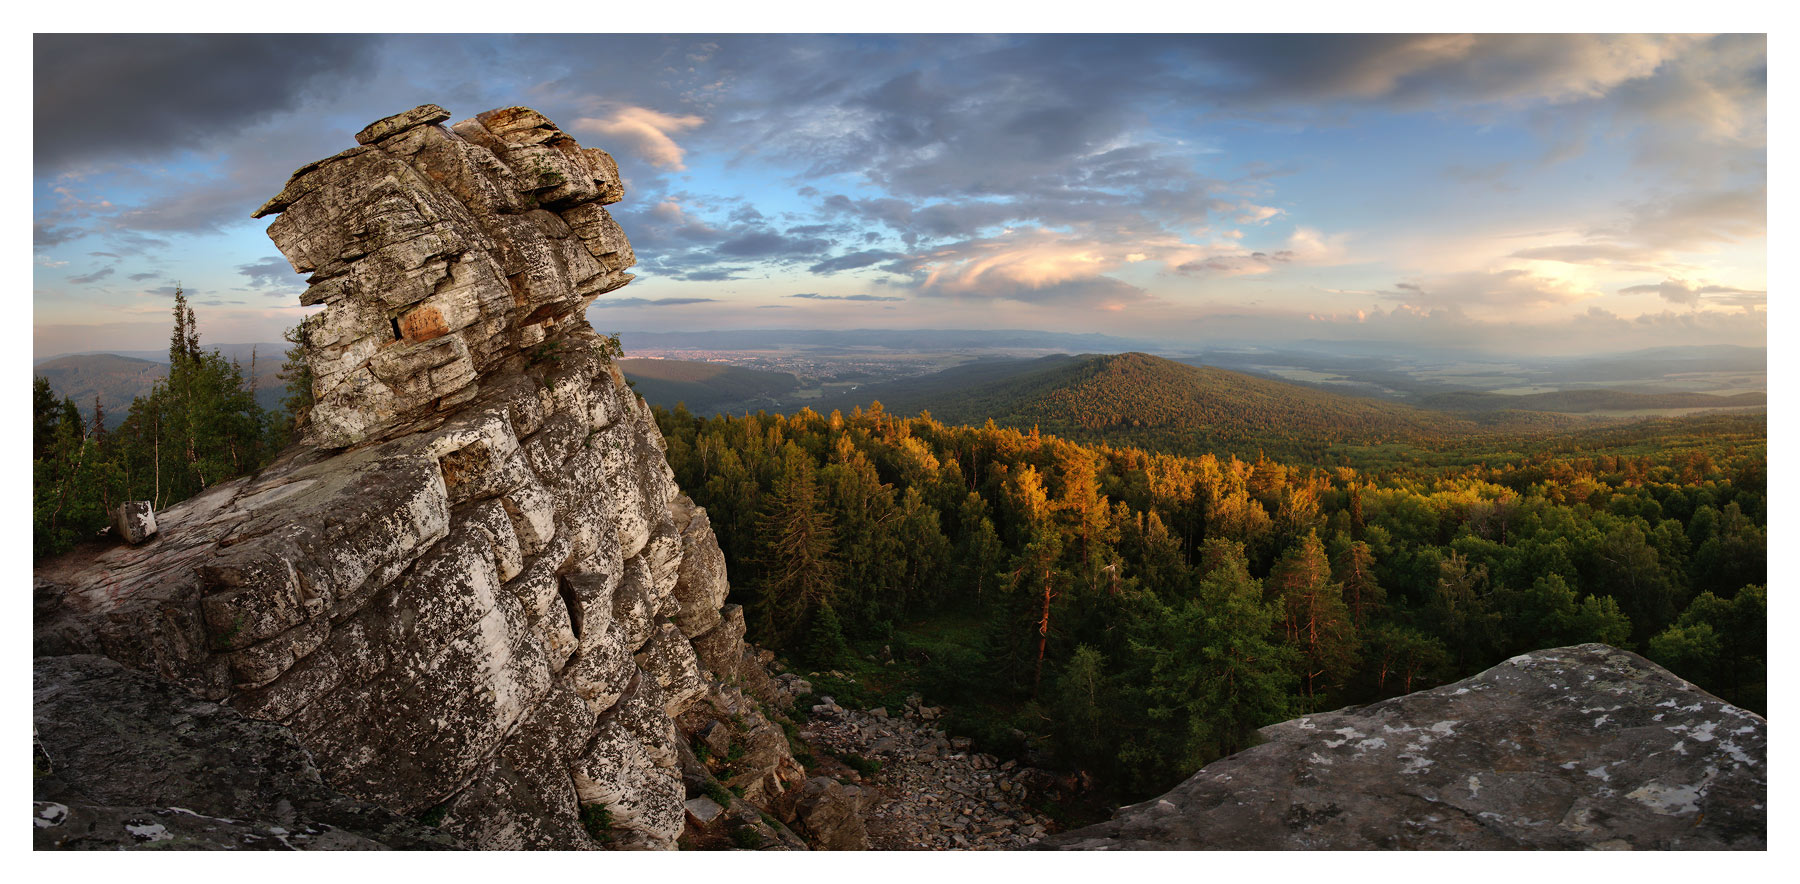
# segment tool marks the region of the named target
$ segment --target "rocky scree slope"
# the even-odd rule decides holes
[[[1267,742],[1210,764],[1162,797],[1120,809],[1111,821],[1053,836],[1039,845],[1051,849],[1730,849],[1766,849],[1767,737],[1765,719],[1712,696],[1636,655],[1597,643],[1525,654],[1461,682],[1373,704],[1279,723],[1260,730]]]
[[[592,299],[630,282],[631,246],[603,207],[624,195],[614,163],[527,108],[497,109],[447,127],[445,110],[430,104],[374,123],[357,135],[359,146],[304,167],[256,215],[279,213],[268,234],[310,284],[301,301],[324,306],[304,336],[315,399],[304,441],[258,475],[219,485],[156,516],[160,532],[140,545],[91,550],[41,565],[34,577],[36,654],[100,654],[253,717],[285,724],[315,760],[326,785],[351,798],[436,822],[441,830],[479,848],[673,847],[686,822],[681,758],[691,732],[714,722],[737,733],[780,733],[733,683],[758,666],[728,592],[723,559],[704,511],[678,492],[650,411],[628,388],[582,313]],[[780,795],[805,777],[782,741],[759,754],[760,768],[738,772],[752,795]]]

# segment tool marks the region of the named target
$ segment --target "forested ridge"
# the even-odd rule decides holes
[[[801,663],[826,671],[818,690],[887,703],[915,688],[952,707],[952,726],[1002,751],[1028,742],[1094,774],[1123,800],[1159,793],[1208,761],[1249,745],[1254,728],[1308,712],[1374,701],[1464,677],[1524,651],[1596,640],[1639,651],[1728,700],[1762,712],[1765,693],[1765,444],[1761,416],[1654,422],[1581,436],[1489,441],[1500,453],[1475,464],[1428,458],[1416,470],[1383,457],[1374,469],[1079,444],[1041,432],[894,417],[875,406],[865,412],[697,418],[682,409],[657,412],[680,485],[709,511],[754,635]]]
[[[1053,433],[1082,442],[1136,446],[1187,454],[1230,452],[1252,457],[1259,449],[1314,462],[1334,448],[1402,443],[1427,445],[1463,440],[1482,433],[1555,430],[1576,426],[1578,418],[1516,409],[1490,409],[1479,413],[1455,414],[1269,379],[1223,369],[1190,365],[1142,353],[1109,355],[1053,356],[1021,363],[976,363],[941,372],[938,376],[879,385],[855,394],[860,400],[821,403],[821,408],[848,409],[876,398],[897,414],[912,416],[925,412],[948,423],[980,423],[992,418],[1000,426]]]

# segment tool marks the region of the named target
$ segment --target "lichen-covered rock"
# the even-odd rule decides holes
[[[37,657],[33,667],[34,780],[34,845],[41,849],[462,849],[460,839],[370,804],[348,798],[326,787],[310,757],[287,728],[257,720],[100,656]]]
[[[142,543],[157,533],[157,522],[151,501],[127,501],[119,505],[114,512],[114,528],[116,535],[128,543],[134,545]]]
[[[867,802],[865,792],[860,786],[842,784],[833,778],[820,776],[808,779],[803,786],[796,805],[797,819],[817,848],[831,850],[866,850],[870,848],[870,841],[861,815]]]
[[[291,727],[335,789],[407,815],[435,814],[443,827],[484,848],[672,847],[686,815],[673,719],[722,689],[702,660],[695,636],[720,660],[746,659],[741,619],[725,630],[723,559],[704,512],[679,492],[650,408],[630,391],[581,311],[595,297],[629,282],[630,247],[602,206],[623,196],[615,165],[527,108],[500,109],[446,128],[447,111],[430,105],[374,123],[358,135],[360,146],[302,168],[257,215],[280,213],[268,233],[311,285],[302,301],[325,306],[304,341],[316,398],[304,440],[262,473],[217,486],[160,514],[154,541],[41,564],[34,576],[36,654],[98,653],[158,675],[206,698]],[[759,794],[780,791],[797,768],[784,742],[758,736],[761,765],[788,775],[760,778]],[[613,826],[602,838],[592,831],[604,808]]]
[[[1069,849],[1764,849],[1767,843],[1767,733],[1764,718],[1726,703],[1636,655],[1596,643],[1524,654],[1465,681],[1365,706],[1283,722],[1261,730],[1268,742],[1212,763],[1160,798],[1120,809],[1111,821],[1051,837],[1041,846]]]
[[[448,112],[432,104],[372,123],[356,137],[362,146],[298,170],[281,192],[256,212],[257,218],[279,212],[268,233],[297,271],[311,274],[302,302],[325,307],[305,328],[315,387],[309,439],[332,449],[392,435],[470,400],[481,376],[508,362],[555,357],[562,344],[555,332],[559,323],[583,324],[582,311],[597,296],[627,284],[633,257],[622,233],[602,206],[622,198],[615,163],[600,150],[584,149],[547,119],[526,108],[497,109],[446,128]]]

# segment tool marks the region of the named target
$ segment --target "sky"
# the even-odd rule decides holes
[[[300,319],[303,284],[250,215],[298,166],[354,146],[353,134],[372,120],[431,102],[462,119],[491,108],[526,104],[619,161],[627,198],[611,209],[639,255],[634,283],[597,301],[588,316],[601,332],[737,328],[1018,328],[1110,334],[1196,347],[1312,341],[1397,342],[1548,356],[1690,344],[1764,345],[1767,335],[1767,48],[1763,35],[529,36],[39,35],[33,39],[33,354],[165,348],[174,286],[189,294],[207,342],[273,341]]]

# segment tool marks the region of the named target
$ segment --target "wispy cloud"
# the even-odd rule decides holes
[[[629,298],[600,298],[591,305],[593,309],[621,308],[677,307],[705,303],[715,303],[719,299],[707,298],[683,298],[677,297],[653,299],[631,297]]]
[[[112,267],[105,267],[90,273],[76,276],[70,276],[67,281],[73,284],[82,285],[90,284],[113,275],[116,270]]]
[[[706,121],[698,116],[687,114],[670,114],[643,107],[627,105],[617,108],[605,117],[587,117],[576,119],[571,128],[578,132],[587,132],[628,144],[655,166],[676,171],[685,169],[684,161],[685,151],[672,137],[702,125]]]
[[[879,296],[865,293],[848,295],[830,295],[815,293],[799,293],[786,296],[792,298],[815,300],[856,301],[863,302],[900,302],[907,299],[893,296]]]

